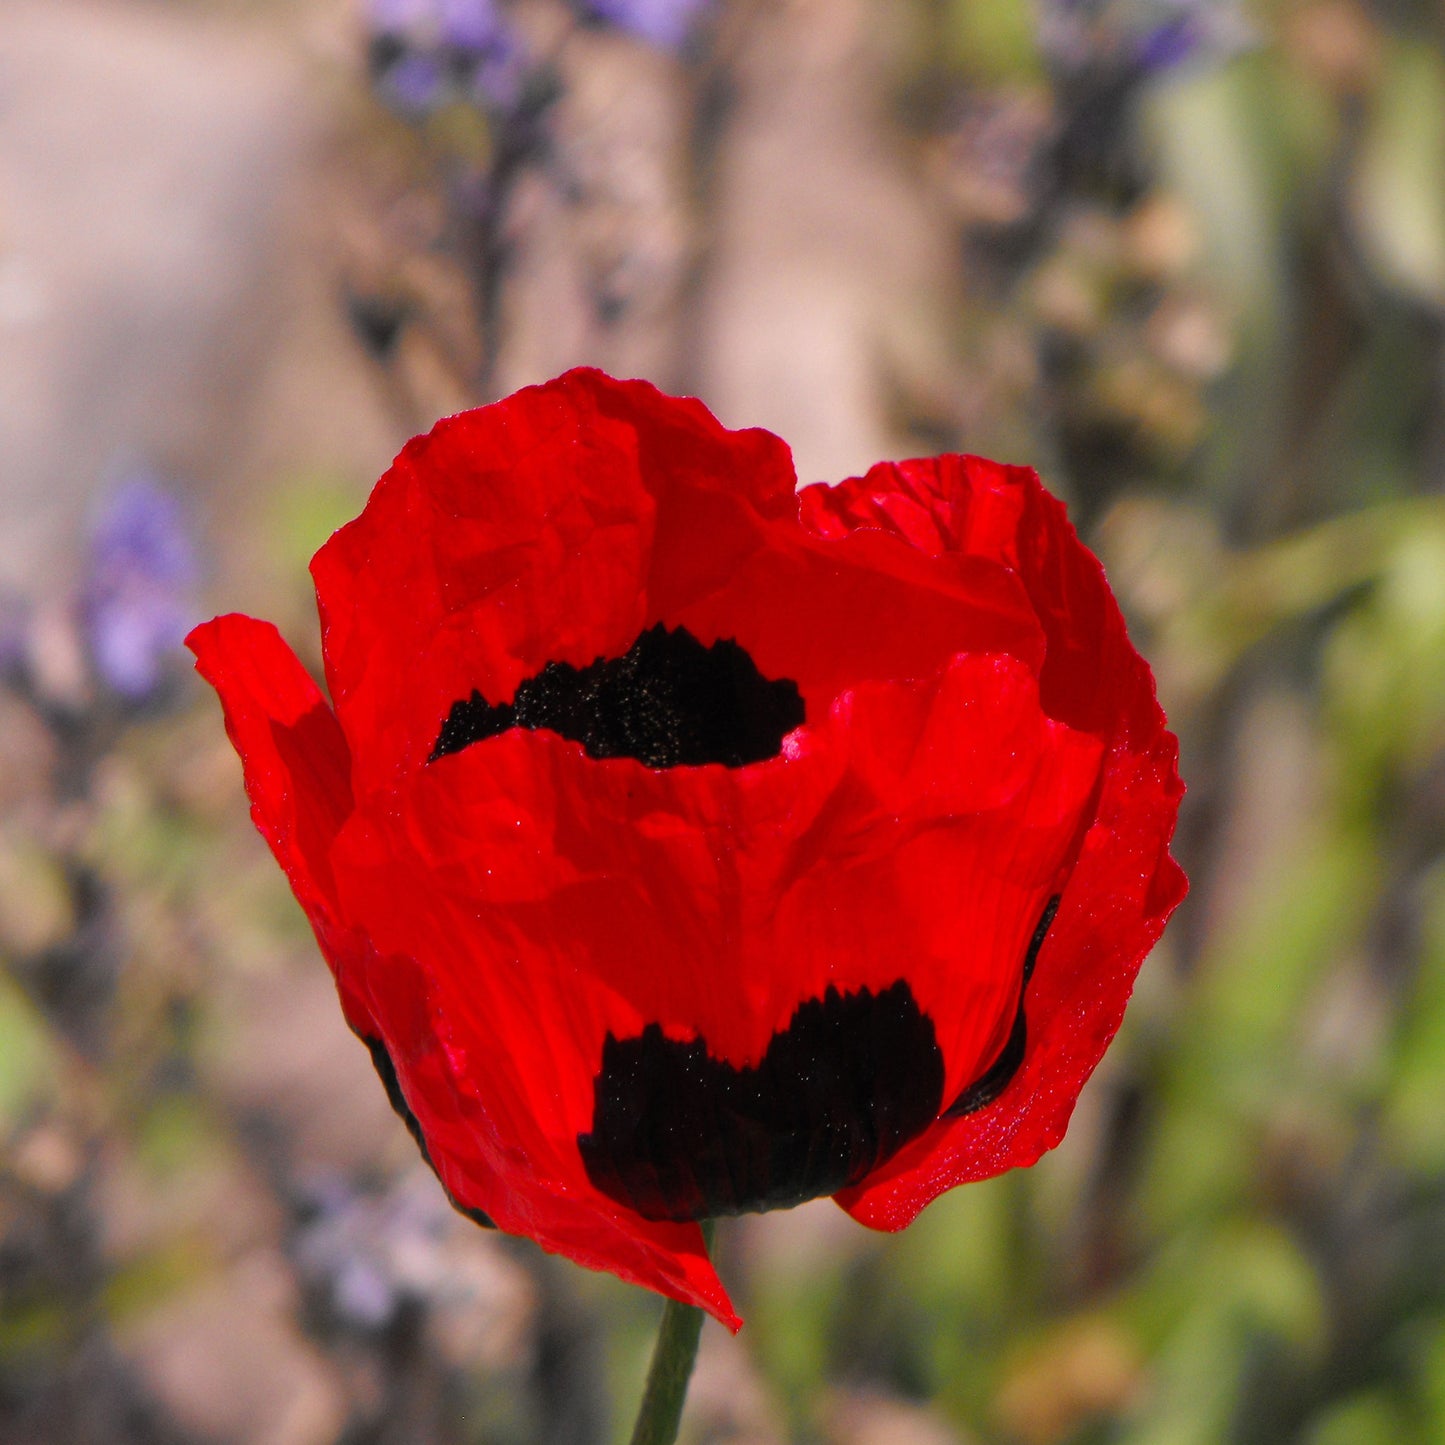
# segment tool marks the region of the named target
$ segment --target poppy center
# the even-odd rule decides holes
[[[490,703],[477,691],[451,705],[428,762],[514,728],[545,729],[582,744],[588,756],[599,759],[629,757],[656,769],[710,764],[739,767],[778,756],[784,736],[805,721],[804,702],[794,681],[766,679],[737,641],[723,638],[706,647],[685,628],[669,629],[661,623],[643,632],[621,657],[600,658],[581,668],[553,661],[519,684],[512,703]]]

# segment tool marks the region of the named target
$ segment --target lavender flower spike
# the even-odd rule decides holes
[[[405,118],[419,120],[450,103],[461,101],[503,115],[517,105],[526,79],[527,61],[523,44],[497,0],[368,0],[368,69],[383,101]]]
[[[179,501],[146,472],[133,470],[109,490],[92,532],[80,602],[81,623],[93,667],[99,683],[129,702],[142,703],[154,693],[173,654],[178,654],[184,636],[198,613],[194,596],[198,564]]]
[[[582,9],[590,16],[629,31],[658,48],[677,51],[685,45],[702,13],[710,7],[712,0],[582,0]]]

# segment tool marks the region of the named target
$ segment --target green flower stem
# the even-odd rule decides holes
[[[700,1309],[668,1299],[664,1308],[639,1412],[631,1438],[631,1445],[672,1445],[677,1436],[688,1386],[695,1361],[704,1314]],[[709,1220],[702,1223],[705,1244],[711,1249],[713,1222]]]

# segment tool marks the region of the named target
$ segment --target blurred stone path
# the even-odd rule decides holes
[[[886,55],[880,49],[879,10],[867,0],[790,0],[760,7],[756,29],[740,68],[740,96],[721,159],[717,260],[707,300],[701,391],[727,425],[764,425],[792,444],[801,482],[839,481],[911,446],[895,435],[883,410],[882,368],[900,347],[915,351],[936,346],[937,312],[950,267],[945,228],[931,212],[887,121]]]
[[[582,362],[699,394],[730,427],[765,426],[791,442],[801,481],[837,480],[918,445],[896,435],[885,412],[884,371],[901,360],[914,373],[940,371],[939,305],[953,267],[946,224],[933,213],[890,118],[886,12],[872,0],[766,0],[752,8],[732,77],[734,92],[719,144],[712,215],[701,218],[706,262],[699,315],[678,317],[668,310],[686,260],[690,219],[679,215],[678,192],[686,184],[684,75],[676,63],[620,38],[588,34],[575,38],[568,55],[577,63],[559,117],[567,161],[594,190],[591,210],[567,206],[549,185],[528,185],[524,196],[525,240],[509,289],[510,337],[500,376],[503,393]],[[646,279],[632,305],[619,317],[600,326],[582,298],[589,278],[620,256],[625,274]]]
[[[211,487],[234,461],[218,443],[244,425],[246,398],[266,404],[264,460],[275,464],[291,431],[318,431],[304,414],[316,395],[327,449],[383,465],[396,439],[393,423],[370,415],[360,449],[344,418],[380,410],[342,326],[317,317],[317,285],[297,304],[288,198],[314,156],[326,120],[301,55],[261,17],[133,0],[7,0],[0,47],[0,584],[25,587],[62,574],[77,515],[114,463],[143,458]],[[881,408],[880,365],[899,340],[918,345],[949,268],[944,236],[881,122],[888,101],[867,0],[791,0],[763,7],[738,71],[739,94],[720,153],[716,229],[693,366],[699,391],[730,425],[768,425],[792,442],[802,480],[836,480],[899,448]],[[540,345],[521,327],[513,381],[536,380],[584,359],[665,376],[667,346],[646,337],[623,348],[590,345],[559,301],[553,273]],[[658,64],[632,46],[631,94],[666,95]],[[656,136],[668,111],[628,123]],[[598,46],[588,65],[600,74],[613,59]],[[333,20],[350,12],[340,4],[310,7]],[[257,464],[255,436],[237,439]]]
[[[113,462],[145,457],[180,471],[200,472],[219,417],[257,361],[279,198],[303,153],[311,109],[295,59],[252,27],[192,7],[103,0],[6,0],[0,45],[0,582],[33,586],[59,565],[78,512]]]

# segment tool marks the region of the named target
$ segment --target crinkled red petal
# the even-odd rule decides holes
[[[861,534],[826,545],[797,525],[792,459],[783,443],[764,431],[728,432],[697,403],[667,398],[650,386],[582,370],[447,421],[409,444],[379,483],[362,515],[335,536],[313,559],[330,691],[354,752],[358,791],[396,787],[429,757],[450,706],[476,689],[492,702],[504,701],[549,661],[584,666],[601,657],[619,657],[644,630],[658,623],[686,628],[703,643],[735,638],[767,677],[793,679],[814,715],[857,682],[931,676],[957,651],[1000,651],[1038,663],[1043,637],[1015,576],[1004,568],[965,561],[946,569],[891,537]]]
[[[741,1325],[706,1255],[697,1225],[653,1224],[630,1215],[592,1190],[581,1204],[549,1188],[515,1142],[492,1126],[486,1106],[476,1100],[468,1079],[453,1076],[462,1051],[448,1039],[448,1020],[430,1007],[434,992],[414,953],[379,957],[368,928],[382,910],[353,904],[358,887],[351,876],[357,847],[337,841],[362,831],[354,817],[346,739],[317,687],[273,625],[232,614],[197,627],[187,640],[202,675],[218,689],[229,735],[242,759],[254,820],[284,869],[336,977],[347,1020],[361,1037],[385,1043],[408,1106],[421,1125],[431,1160],[455,1201],[488,1214],[497,1224],[578,1261],[705,1308],[734,1330]]]
[[[933,1197],[956,1185],[1032,1163],[1061,1139],[1077,1097],[1119,1027],[1138,968],[1187,889],[1183,874],[1168,853],[1182,790],[1177,771],[1177,747],[1157,703],[1152,675],[1128,640],[1125,624],[1096,559],[1077,539],[1061,505],[1044,491],[1033,472],[972,457],[883,465],[836,488],[808,488],[800,498],[804,521],[825,536],[861,528],[890,530],[949,561],[956,555],[993,555],[1020,575],[1048,640],[1039,688],[1046,713],[1102,740],[1106,750],[1095,813],[1027,991],[1027,1046],[1021,1066],[997,1102],[971,1115],[941,1121],[867,1181],[838,1195],[840,1204],[863,1222],[885,1230],[905,1227]]]
[[[345,737],[322,693],[273,624],[232,613],[195,627],[185,641],[197,658],[197,670],[218,690],[228,734],[241,759],[253,820],[282,867],[334,974],[347,1020],[361,1035],[374,1035],[350,922],[338,912],[330,849],[352,809],[349,748]]]
[[[608,1200],[588,1185],[572,1190],[536,1146],[537,1134],[489,1065],[500,1065],[505,1079],[511,1040],[493,1035],[482,1040],[457,1021],[455,993],[439,985],[432,971],[442,961],[425,945],[410,944],[407,954],[373,955],[368,975],[372,1009],[409,1108],[421,1128],[430,1159],[452,1199],[466,1208],[483,1211],[502,1231],[530,1237],[543,1248],[704,1309],[735,1332],[742,1325],[710,1261],[699,1225],[648,1221]],[[534,1108],[554,1084],[545,1071],[531,1078],[529,1102]],[[386,930],[386,906],[367,908],[369,920]],[[484,1046],[499,1050],[491,1060],[481,1050]],[[360,887],[373,876],[362,870]],[[426,918],[432,911],[423,905],[417,912]]]

